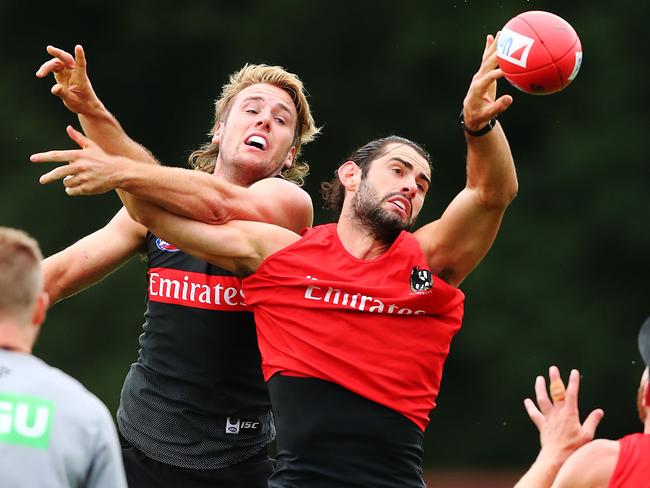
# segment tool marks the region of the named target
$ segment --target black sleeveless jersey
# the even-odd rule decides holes
[[[247,459],[272,441],[275,434],[268,393],[262,374],[253,315],[245,307],[239,279],[229,272],[188,255],[148,232],[147,237],[148,262],[146,310],[137,362],[132,365],[124,384],[117,416],[118,427],[125,438],[152,459],[176,466],[195,469],[219,469]]]

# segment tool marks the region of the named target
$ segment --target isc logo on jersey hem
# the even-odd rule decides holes
[[[248,419],[233,417],[229,417],[226,419],[225,432],[228,434],[238,434],[243,431],[247,433],[258,432],[261,430],[261,425],[260,421],[253,419]]]

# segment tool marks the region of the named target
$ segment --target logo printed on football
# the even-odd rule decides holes
[[[529,11],[520,14],[508,21],[501,31],[497,43],[497,55],[499,66],[504,73],[504,77],[515,87],[529,94],[545,95],[557,92],[565,88],[577,76],[582,60],[582,48],[578,35],[570,24],[557,15],[543,11]]]
[[[496,48],[498,57],[516,65],[526,68],[527,59],[535,40],[504,27],[500,33],[498,43]]]

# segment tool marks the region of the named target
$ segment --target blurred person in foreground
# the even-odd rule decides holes
[[[541,449],[536,461],[517,484],[516,488],[541,488],[545,487],[564,488],[624,488],[645,488],[650,486],[650,390],[648,378],[650,359],[650,317],[641,328],[638,339],[640,353],[646,365],[641,378],[637,396],[637,410],[643,426],[643,433],[629,434],[617,440],[593,439],[596,427],[604,415],[601,409],[594,410],[581,426],[577,404],[579,374],[573,370],[565,393],[558,371],[550,370],[552,403],[546,394],[543,378],[539,377],[536,382],[537,408],[529,398],[525,400],[526,411],[540,431]]]
[[[43,288],[41,265],[42,256],[37,242],[22,231],[0,226],[0,485],[8,487],[27,486],[31,487],[68,488],[74,487],[113,488],[127,487],[117,434],[110,413],[104,404],[76,380],[32,355],[32,350],[45,317],[49,299]]]
[[[124,381],[117,418],[128,482],[133,487],[168,486],[264,488],[272,467],[267,448],[276,436],[268,392],[262,376],[253,318],[242,297],[240,280],[231,272],[187,254],[129,217],[122,208],[106,226],[44,260],[45,286],[54,303],[102,280],[134,255],[146,255],[147,287],[145,319],[140,337],[138,356]],[[310,196],[299,187],[309,167],[298,159],[302,146],[318,134],[300,78],[277,66],[247,65],[231,75],[215,105],[215,118],[209,142],[189,156],[193,170],[160,166],[147,150],[132,140],[95,94],[87,74],[85,52],[78,44],[74,56],[50,45],[47,50],[53,57],[37,70],[39,78],[53,73],[57,82],[51,89],[79,119],[84,129],[106,152],[130,157],[112,159],[110,164],[61,167],[42,178],[42,184],[62,176],[68,195],[98,194],[117,186],[180,214],[214,224],[235,218],[273,223],[297,231],[312,224],[313,212]],[[190,295],[177,291],[189,285],[193,291]],[[75,173],[59,176],[61,171],[73,169]]]
[[[278,430],[277,462],[269,487],[422,487],[422,438],[439,390],[444,362],[452,339],[461,326],[464,295],[457,287],[485,256],[494,241],[506,209],[518,190],[513,159],[504,132],[495,118],[513,102],[508,94],[496,99],[496,82],[503,74],[497,67],[494,37],[488,35],[481,65],[473,78],[463,104],[467,149],[467,183],[438,219],[408,233],[420,211],[431,182],[430,158],[422,147],[405,138],[391,136],[364,144],[339,166],[333,179],[322,187],[328,207],[340,213],[338,223],[317,226],[300,234],[265,223],[235,220],[223,225],[210,225],[175,214],[118,188],[118,192],[132,217],[169,242],[200,258],[241,276],[247,303],[254,310],[265,378],[268,383]],[[111,164],[111,159],[98,145],[70,127],[67,134],[83,149],[32,155],[32,161],[69,161],[62,174],[73,174],[88,164]]]

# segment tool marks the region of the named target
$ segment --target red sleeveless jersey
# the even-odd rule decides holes
[[[638,433],[625,436],[619,439],[619,443],[620,449],[617,463],[609,483],[608,488],[645,488],[650,487],[650,434],[644,434]]]
[[[313,377],[336,383],[361,396],[400,412],[424,430],[439,390],[444,362],[448,354],[452,338],[460,328],[465,294],[431,274],[421,248],[412,234],[403,231],[387,252],[373,260],[357,259],[345,250],[338,237],[336,223],[305,230],[302,239],[268,257],[255,274],[243,280],[246,302],[254,311],[265,380],[279,372],[287,375]]]

